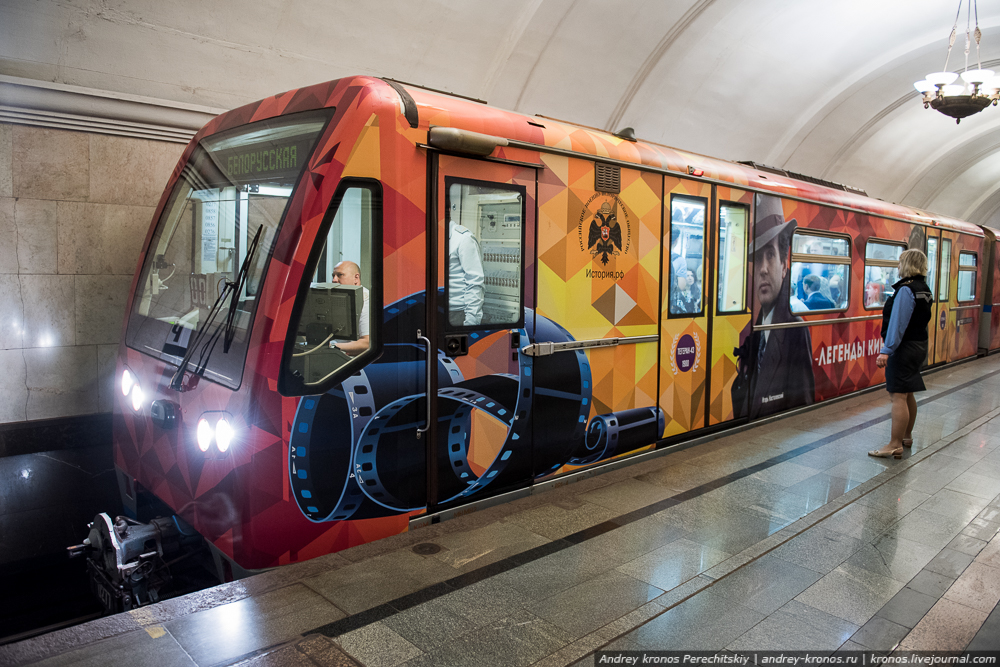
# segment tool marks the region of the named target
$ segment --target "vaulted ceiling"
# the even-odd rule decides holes
[[[0,74],[226,109],[293,87],[353,74],[384,76],[483,99],[496,106],[615,131],[630,125],[642,139],[727,159],[754,161],[864,188],[873,196],[979,222],[1000,221],[1000,109],[991,108],[960,123],[922,106],[911,83],[942,67],[957,6],[953,0],[257,0],[0,0]],[[979,7],[983,66],[1000,69],[1000,3],[984,0]],[[964,64],[965,8],[950,65],[953,72]]]

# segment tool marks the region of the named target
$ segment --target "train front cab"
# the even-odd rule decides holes
[[[751,185],[756,173],[721,162],[712,181],[593,156],[659,151],[587,129],[498,111],[471,102],[359,77],[295,91],[220,116],[193,140],[167,188],[137,274],[117,374],[128,382],[115,405],[115,453],[125,500],[136,508],[137,488],[146,489],[197,530],[236,574],[303,560],[395,534],[430,516],[733,423],[757,418],[877,384],[884,378],[876,367],[880,310],[898,253],[909,245],[927,248],[948,287],[935,311],[932,364],[967,356],[965,313],[969,255],[981,258],[982,240],[956,225],[938,228],[772,194]],[[782,387],[758,377],[754,353],[771,340],[784,340],[800,371]],[[774,320],[754,252],[780,236],[785,239],[776,287],[786,321]],[[431,128],[452,126],[521,138],[510,143],[464,132],[457,138]],[[833,307],[806,307],[805,282],[818,283]],[[205,326],[226,280],[235,285],[215,325]],[[357,266],[344,282],[337,275],[344,261]],[[470,246],[478,256],[478,266],[463,263]],[[249,252],[262,222],[258,253]],[[236,280],[248,256],[246,282]],[[483,297],[469,301],[470,283]]]

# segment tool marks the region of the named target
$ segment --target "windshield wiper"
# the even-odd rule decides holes
[[[226,322],[223,352],[227,354],[235,336],[235,322],[239,297],[242,292],[247,280],[250,267],[258,249],[260,237],[264,226],[260,225],[252,241],[249,246],[245,258],[235,282],[235,288],[232,293],[230,300]]]
[[[230,299],[225,326],[218,326],[201,348],[201,352],[195,374],[201,376],[206,368],[208,361],[221,333],[225,331],[224,344],[224,352],[228,352],[230,346],[235,335],[235,318],[239,296],[246,282],[250,266],[259,246],[259,241],[263,228],[261,224],[255,234],[235,281],[226,280],[223,288],[210,310],[203,327],[200,327],[195,337],[191,342],[178,368],[172,377],[169,386],[176,391],[183,391],[183,379],[187,368],[194,354],[208,330],[220,312],[227,297]]]

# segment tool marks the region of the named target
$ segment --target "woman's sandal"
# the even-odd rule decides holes
[[[900,459],[902,458],[903,448],[901,447],[897,449],[888,451],[878,450],[873,450],[868,452],[868,455],[877,458],[890,458]]]
[[[912,438],[910,439],[902,439],[902,446],[905,448],[912,448],[913,443],[913,439]]]

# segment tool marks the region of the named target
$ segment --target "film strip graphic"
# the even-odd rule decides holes
[[[317,432],[317,417],[322,403],[325,409],[337,409],[338,399],[346,403],[349,431],[341,436],[349,438],[347,452],[352,450],[349,444],[355,441],[355,435],[362,432],[375,413],[374,395],[367,374],[361,371],[346,379],[339,388],[326,395],[305,397],[301,400],[297,409],[289,445],[289,478],[296,501],[304,515],[313,522],[336,521],[348,519],[358,510],[365,496],[352,471],[352,457],[346,456],[337,469],[320,471],[313,465],[315,438],[329,438],[331,434]],[[319,491],[317,472],[331,478],[333,489],[337,486],[336,480],[343,476],[343,483],[332,507],[325,506],[334,494]],[[323,442],[326,447],[336,447],[337,443]],[[327,489],[332,484],[324,484]]]
[[[527,417],[531,407],[531,358],[519,353],[519,378],[506,374],[498,376],[518,383],[517,399],[514,408],[473,388],[461,386],[461,374],[454,362],[438,351],[439,371],[443,368],[450,378],[459,379],[459,384],[440,388],[437,394],[440,408],[439,423],[446,436],[447,455],[451,470],[464,486],[459,492],[441,501],[448,502],[472,495],[496,478],[516,453],[527,446],[526,429],[530,428]],[[413,431],[422,424],[421,420],[400,420],[397,415],[425,397],[421,394],[400,398],[381,408],[367,424],[355,449],[354,460],[354,473],[361,489],[375,503],[387,509],[404,512],[423,509],[424,503],[412,505],[393,493],[380,474],[377,463],[380,446],[387,435]],[[468,460],[473,410],[478,410],[508,427],[505,442],[482,475],[475,474]],[[518,333],[526,340],[527,332],[521,328]],[[421,409],[410,414],[423,414]]]
[[[438,425],[439,503],[455,503],[483,492],[491,484],[501,486],[525,475],[548,476],[565,466],[583,466],[652,444],[663,434],[665,416],[656,406],[598,415],[588,421],[592,400],[591,368],[585,351],[576,350],[535,358],[517,350],[517,374],[497,373],[466,379],[454,359],[436,349]],[[360,519],[423,510],[426,504],[423,475],[427,462],[427,442],[416,435],[427,413],[423,383],[426,351],[422,345],[387,341],[380,358],[324,395],[302,397],[297,407],[289,440],[288,468],[291,489],[303,514],[312,522]],[[519,341],[570,341],[574,339],[561,325],[527,310],[525,321],[534,322],[534,337],[529,337],[527,327],[510,331]],[[409,298],[388,308],[386,331],[406,331],[423,308],[423,298]],[[487,454],[473,446],[477,425],[495,433]],[[472,338],[486,341],[493,332],[478,332]],[[496,432],[490,421],[503,426],[505,435]]]

